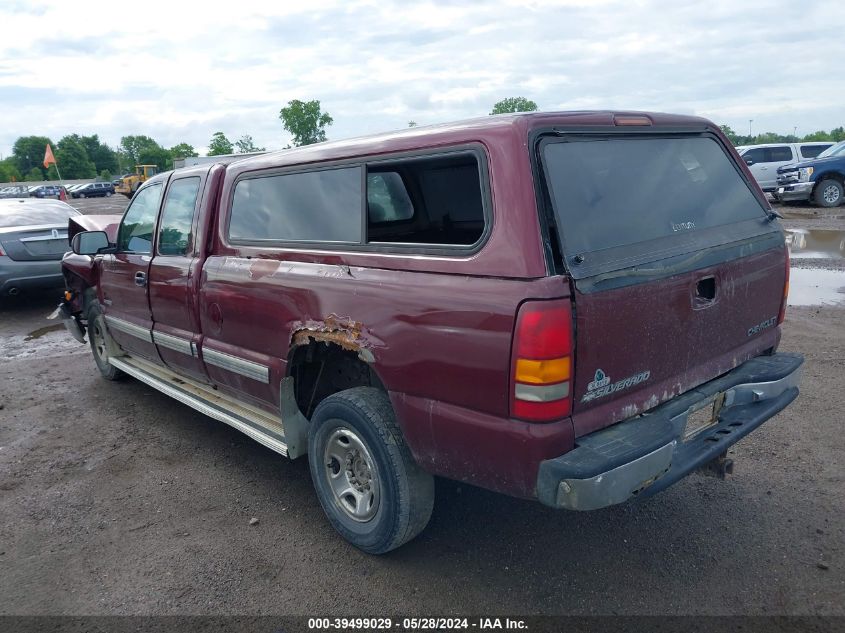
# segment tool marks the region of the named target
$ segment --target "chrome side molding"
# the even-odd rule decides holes
[[[216,366],[266,384],[269,384],[269,367],[225,353],[203,347],[202,350],[202,356],[205,363]]]

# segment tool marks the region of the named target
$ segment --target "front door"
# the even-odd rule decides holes
[[[158,354],[152,340],[152,321],[148,297],[148,276],[151,259],[155,222],[161,198],[162,183],[157,182],[138,191],[131,202],[119,227],[115,254],[105,256],[100,283],[100,297],[110,334],[129,355],[137,355],[158,361]]]

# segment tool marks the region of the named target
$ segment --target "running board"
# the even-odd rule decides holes
[[[287,457],[288,450],[281,418],[275,416],[251,406],[222,395],[211,387],[176,374],[164,367],[136,358],[125,356],[109,358],[109,364],[184,404],[208,416],[228,424],[263,445]]]

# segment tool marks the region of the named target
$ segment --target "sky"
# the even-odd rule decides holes
[[[338,139],[406,127],[411,119],[421,125],[486,115],[497,100],[520,95],[534,100],[541,110],[605,109],[646,110],[702,115],[739,132],[805,133],[845,125],[845,84],[838,69],[845,56],[840,0],[699,0],[695,1],[513,0],[404,2],[347,0],[202,2],[146,0],[139,3],[2,0],[0,14],[0,155],[8,157],[16,137],[42,134],[56,141],[66,134],[95,134],[115,148],[123,135],[146,134],[166,147],[187,141],[203,154],[213,133],[221,130],[232,141],[248,133],[259,146],[279,150],[291,140],[278,117],[280,108],[293,99],[317,99],[334,120],[327,136]]]

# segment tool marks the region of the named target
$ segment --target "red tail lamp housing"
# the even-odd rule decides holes
[[[570,415],[572,410],[573,346],[573,333],[571,304],[568,300],[529,301],[522,304],[518,311],[512,346],[511,389],[511,417],[534,422],[546,422],[555,421]]]

